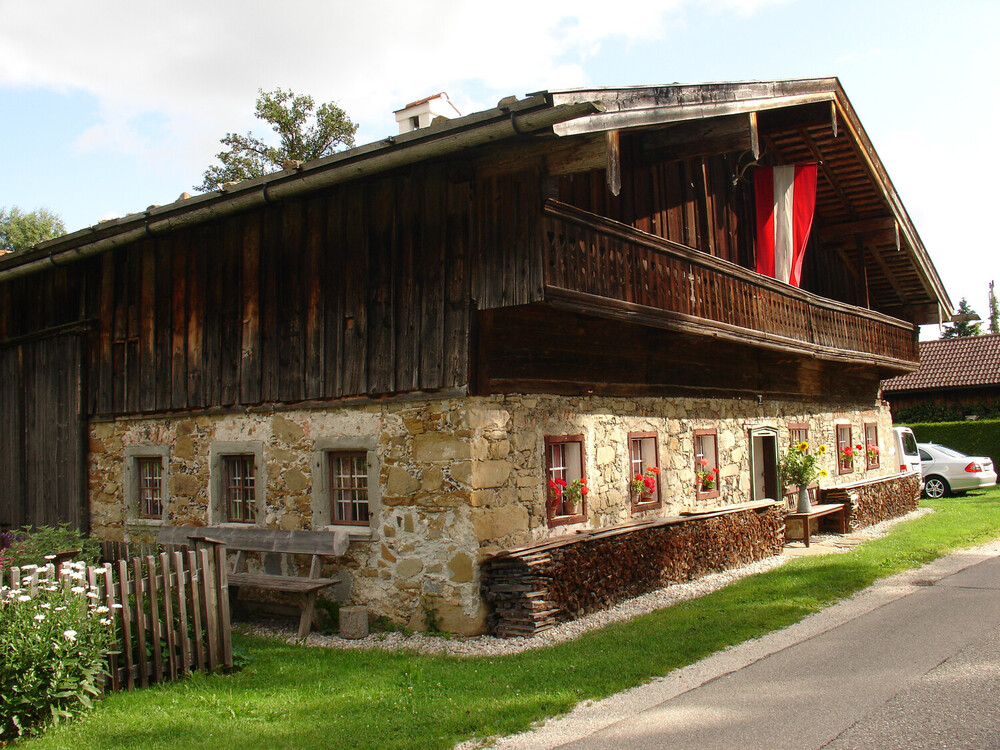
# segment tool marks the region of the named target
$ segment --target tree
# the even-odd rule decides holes
[[[330,155],[336,151],[338,146],[353,147],[357,126],[335,102],[322,103],[317,110],[313,98],[277,88],[270,92],[258,91],[255,112],[257,118],[270,124],[280,141],[279,146],[272,146],[249,132],[244,135],[229,133],[219,141],[229,149],[216,155],[221,164],[211,166],[204,172],[203,182],[193,189],[203,192],[215,190],[222,184],[254,178],[283,168],[285,162],[291,160],[309,161]]]
[[[994,290],[994,281],[991,280],[989,287],[989,295],[988,299],[989,313],[989,324],[988,329],[991,334],[995,334],[1000,333],[1000,308],[998,308],[998,302]]]
[[[964,297],[960,301],[959,306],[953,318],[955,322],[946,327],[942,335],[942,339],[948,339],[962,337],[978,336],[982,334],[980,319]]]
[[[17,252],[28,248],[42,241],[56,237],[66,233],[65,225],[59,216],[45,208],[41,208],[26,213],[16,206],[12,206],[9,210],[0,206],[0,253]]]

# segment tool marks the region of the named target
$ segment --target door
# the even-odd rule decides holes
[[[778,441],[776,429],[768,427],[759,427],[750,429],[750,437],[751,451],[750,457],[751,477],[751,500],[757,500],[770,499],[777,500],[781,498],[778,474]]]
[[[77,334],[62,334],[0,348],[0,529],[18,528],[25,525],[54,525],[62,521],[86,532],[89,518],[86,509],[86,422],[83,405],[82,360],[82,338]]]

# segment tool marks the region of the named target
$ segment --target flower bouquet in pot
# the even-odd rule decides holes
[[[719,472],[718,468],[708,469],[708,460],[702,459],[699,461],[700,466],[696,470],[696,490],[703,492],[713,491],[717,485]]]
[[[828,476],[827,471],[820,466],[821,459],[827,450],[826,445],[822,444],[817,447],[815,452],[811,452],[808,442],[803,441],[790,447],[781,460],[780,468],[782,481],[786,485],[794,485],[798,487],[799,494],[798,503],[798,512],[808,512],[810,508],[808,492],[808,486],[818,478]]]
[[[648,466],[642,474],[636,473],[631,481],[631,491],[633,495],[638,497],[638,502],[649,502],[653,494],[656,490],[657,482],[660,472],[660,468],[653,466]]]
[[[568,483],[564,478],[557,478],[549,482],[549,496],[553,505],[554,515],[576,515],[581,512],[583,499],[589,492],[586,478],[579,478]]]

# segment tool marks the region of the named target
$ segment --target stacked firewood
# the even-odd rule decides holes
[[[566,536],[498,554],[483,563],[483,594],[492,609],[488,624],[491,633],[500,637],[531,636],[566,620],[609,607],[617,603],[668,584],[685,581],[781,553],[784,529],[781,505],[768,501],[714,511],[645,521]]]
[[[920,478],[916,473],[844,485],[823,490],[823,503],[848,503],[848,527],[857,530],[911,512],[918,507],[920,492]]]

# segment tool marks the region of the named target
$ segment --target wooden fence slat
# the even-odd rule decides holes
[[[191,644],[188,629],[188,620],[186,602],[186,577],[191,574],[185,570],[182,551],[173,551],[174,567],[176,572],[179,632],[181,654],[182,674],[191,674]]]
[[[103,588],[103,598],[108,611],[107,617],[113,624],[117,622],[116,610],[115,591],[112,566],[109,562],[104,564],[101,573],[104,579]],[[119,673],[118,653],[113,652],[109,655],[108,670],[111,681],[111,688],[116,691],[121,689],[121,681]],[[116,628],[116,633],[120,631]]]
[[[202,580],[202,589],[209,667],[210,671],[215,672],[218,667],[218,622],[213,604],[215,589],[208,550],[203,548],[198,550],[199,568]]]
[[[132,623],[131,608],[129,602],[128,562],[122,558],[118,563],[120,602],[121,607],[120,611],[121,615],[120,619],[122,630],[122,644],[125,660],[125,679],[128,689],[134,689],[135,685],[134,665],[135,661],[132,645]]]
[[[199,670],[205,671],[207,666],[202,629],[201,600],[199,589],[199,575],[197,561],[197,553],[191,549],[188,553],[188,561],[191,584],[191,605],[194,622],[194,636],[197,660],[196,665]]]
[[[226,668],[233,668],[230,609],[229,604],[228,571],[225,545],[216,544],[214,549],[215,557],[215,567],[218,580],[217,597],[220,622],[221,648],[223,664]]]
[[[167,646],[169,673],[171,681],[175,681],[178,675],[176,645],[176,633],[172,599],[177,586],[172,585],[169,557],[166,552],[161,552],[159,556],[163,587],[165,635]]]
[[[143,687],[148,687],[149,681],[146,641],[147,622],[143,602],[143,596],[146,592],[141,567],[141,558],[132,558],[133,577],[132,582],[134,588],[135,602],[134,610],[137,641],[137,651],[135,660],[138,668],[140,683]]]
[[[152,681],[157,682],[163,682],[162,628],[159,613],[159,598],[160,592],[156,572],[155,557],[146,555],[147,589],[149,600],[149,626],[153,666]]]

